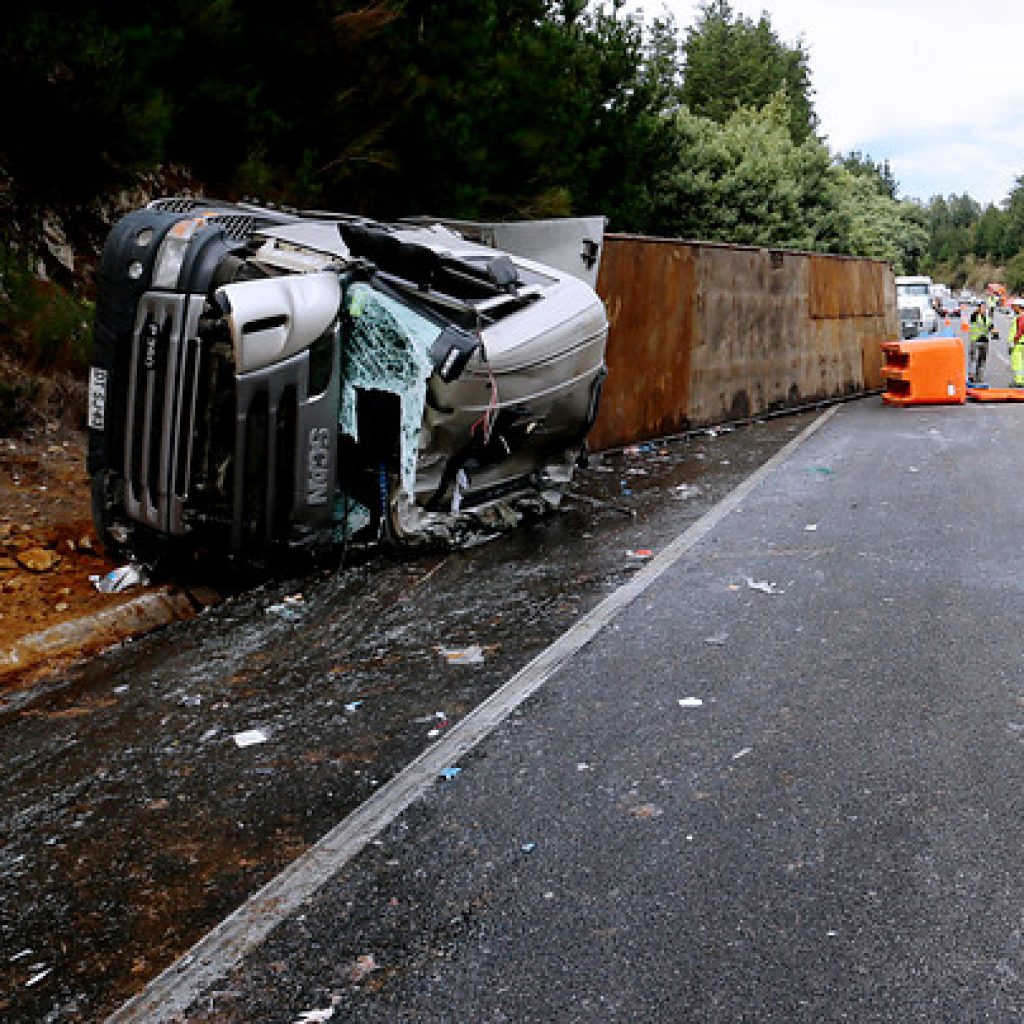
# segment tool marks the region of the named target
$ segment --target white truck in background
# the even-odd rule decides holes
[[[896,276],[895,280],[897,300],[901,323],[910,321],[909,311],[914,310],[913,321],[920,334],[930,334],[938,331],[939,319],[932,303],[932,291],[933,283],[930,277],[922,275]]]

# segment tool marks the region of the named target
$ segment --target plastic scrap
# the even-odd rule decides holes
[[[303,1011],[293,1024],[319,1024],[330,1020],[334,1015],[334,1007],[324,1009]]]
[[[443,779],[450,781],[457,777],[461,772],[461,768],[457,767],[448,767],[450,768],[443,769],[440,774]]]
[[[451,648],[443,646],[438,647],[439,652],[449,664],[458,665],[471,665],[482,664],[485,660],[483,648],[478,645],[470,645],[463,648]]]
[[[110,571],[102,577],[90,577],[97,591],[104,593],[121,593],[139,585],[146,586],[149,582],[148,576],[143,567],[134,563],[129,564]]]
[[[529,853],[536,849],[536,843],[532,842],[528,842],[521,845],[521,850],[526,853]]]
[[[31,988],[41,981],[52,972],[53,968],[49,967],[33,975],[25,984],[25,988]]]
[[[807,532],[816,532],[819,526],[815,523],[805,525],[804,530]]]
[[[626,552],[626,556],[633,559],[642,560],[647,560],[653,557],[653,551],[650,549],[643,548],[641,549],[631,549]]]
[[[688,697],[677,700],[677,702],[680,707],[687,708],[697,708],[702,707],[704,702],[701,698],[692,697]]]
[[[703,642],[708,645],[713,646],[724,646],[728,639],[728,634],[723,632],[723,633],[705,637]]]
[[[753,748],[747,747],[742,749],[736,753],[732,755],[732,760],[737,760],[742,758],[751,753]]]
[[[353,713],[359,709],[363,704],[363,700],[357,700],[355,701],[349,702],[344,705],[344,710],[348,713]]]
[[[297,621],[302,617],[298,607],[304,604],[304,598],[302,594],[298,593],[287,596],[280,602],[268,606],[264,611],[268,614],[273,614],[287,621]]]
[[[748,576],[746,582],[748,588],[754,590],[768,594],[779,594],[783,592],[770,582],[765,580],[758,581]]]
[[[261,729],[253,729],[240,732],[233,736],[234,741],[239,748],[243,748],[263,743],[267,741],[269,737],[265,731]]]
[[[684,483],[673,488],[673,497],[678,500],[687,500],[700,494],[700,488]]]

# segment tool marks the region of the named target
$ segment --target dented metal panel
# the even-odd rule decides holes
[[[598,281],[598,292],[605,302],[609,320],[609,340],[606,355],[608,377],[603,390],[597,421],[589,436],[589,444],[596,450],[642,438],[670,434],[685,429],[688,423],[688,405],[695,294],[693,248],[673,242],[607,236]]]
[[[881,387],[881,344],[899,336],[891,266],[872,260],[686,241],[607,235],[598,288],[609,312],[608,379],[590,442],[594,450],[668,434],[697,426],[743,418],[812,401],[857,393]]]

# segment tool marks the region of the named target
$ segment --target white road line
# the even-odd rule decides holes
[[[162,1024],[188,1008],[212,985],[227,974],[279,924],[349,862],[434,783],[444,769],[454,765],[490,733],[618,615],[733,511],[776,467],[832,417],[840,406],[832,406],[666,547],[624,584],[595,607],[428,749],[192,947],[133,998],[107,1018],[106,1024]]]

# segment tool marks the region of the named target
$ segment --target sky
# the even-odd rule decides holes
[[[729,0],[734,13],[756,20],[766,12],[776,35],[788,46],[801,40],[809,56],[814,106],[820,120],[818,131],[834,154],[858,151],[879,163],[888,158],[901,197],[926,201],[935,195],[968,194],[983,205],[1003,203],[1024,169],[1024,6],[1017,0],[771,0]],[[650,19],[670,11],[683,38],[702,5],[691,0],[638,0],[626,6]]]

